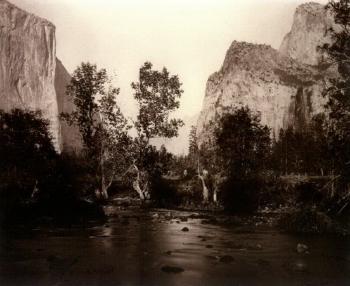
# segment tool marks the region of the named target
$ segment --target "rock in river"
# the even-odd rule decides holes
[[[183,272],[184,270],[183,268],[174,266],[163,266],[161,269],[163,272],[177,274]]]

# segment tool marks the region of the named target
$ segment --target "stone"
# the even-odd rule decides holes
[[[183,232],[188,232],[189,230],[189,228],[187,227],[185,227],[183,228],[182,229]]]
[[[308,246],[304,244],[298,243],[296,249],[297,252],[301,254],[304,253],[306,254],[308,252],[309,248]]]
[[[185,271],[184,270],[184,269],[180,267],[174,266],[164,266],[160,269],[164,272],[167,273],[178,274]]]
[[[220,262],[225,263],[230,263],[234,261],[234,258],[232,256],[228,255],[225,255],[219,258],[219,260]]]

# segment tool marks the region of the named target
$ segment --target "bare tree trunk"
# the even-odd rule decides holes
[[[39,192],[38,183],[37,179],[36,181],[33,189],[32,195],[31,193],[31,198],[35,198]]]
[[[148,182],[146,182],[144,187],[142,190],[141,185],[141,173],[136,164],[133,164],[134,167],[137,173],[137,176],[134,182],[133,181],[133,186],[134,190],[138,193],[141,200],[144,200],[149,199],[148,186]]]
[[[216,203],[217,203],[217,187],[214,187],[213,198],[213,202]]]
[[[220,188],[225,181],[226,178],[225,177],[222,173],[218,173],[214,175],[213,192],[213,200],[216,204],[218,202],[218,198],[217,196],[220,189]]]
[[[208,201],[209,197],[209,191],[207,187],[206,186],[205,181],[203,176],[199,175],[199,177],[202,183],[203,193],[202,191],[203,197],[203,201],[206,202]]]
[[[109,178],[109,182],[107,182],[105,169],[104,166],[105,161],[104,160],[104,155],[105,157],[104,151],[103,142],[100,151],[100,161],[101,181],[101,190],[96,190],[95,194],[97,195],[98,199],[102,197],[105,201],[106,200],[109,198],[108,191],[114,179],[114,173],[112,174],[110,180]]]
[[[202,189],[203,201],[206,202],[208,201],[209,197],[209,191],[205,183],[204,173],[203,175],[200,174],[199,161],[198,159],[198,176],[202,183]]]
[[[108,190],[110,187],[113,181],[114,177],[114,175],[111,177],[109,182],[107,183],[106,184],[106,180],[104,172],[100,175],[102,175],[101,186],[101,190],[102,198],[106,200],[109,198],[108,191]]]

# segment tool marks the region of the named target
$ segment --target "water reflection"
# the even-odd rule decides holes
[[[88,228],[80,227],[52,230],[43,228],[35,230],[28,236],[27,232],[17,232],[15,236],[9,237],[7,243],[2,242],[0,251],[0,285],[7,285],[131,285],[198,285],[198,281],[205,285],[231,285],[237,283],[245,285],[291,285],[309,283],[316,286],[325,283],[347,286],[350,281],[349,243],[347,239],[324,237],[301,237],[282,234],[273,229],[256,228],[252,226],[234,227],[227,227],[209,224],[202,224],[200,219],[178,219],[190,213],[162,211],[156,212],[122,212],[115,210],[117,215],[112,216],[105,224]],[[299,242],[307,244],[310,248],[310,255],[298,254],[295,249]],[[166,265],[169,272],[173,269],[183,269],[175,274],[163,271]],[[185,226],[190,231],[181,231]],[[35,284],[28,283],[35,280]]]

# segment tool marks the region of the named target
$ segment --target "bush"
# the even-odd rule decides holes
[[[163,178],[160,174],[155,175],[152,177],[151,190],[151,197],[153,201],[157,207],[168,207],[177,206],[181,203],[181,198],[177,191],[176,181],[171,180]]]
[[[225,209],[230,212],[238,212],[243,213],[256,211],[259,205],[260,192],[263,186],[263,182],[258,178],[248,178],[243,180],[227,180],[224,184],[219,198],[223,205]]]
[[[337,231],[338,227],[336,223],[326,214],[322,212],[312,209],[304,209],[302,210],[298,210],[284,215],[280,218],[279,222],[279,226],[286,231],[290,232],[301,233],[309,233],[313,234],[318,233],[332,233]]]
[[[202,184],[198,178],[197,176],[192,176],[191,179],[185,178],[179,182],[178,187],[178,191],[181,198],[181,203],[185,205],[187,205],[191,203],[193,203],[197,205],[201,203],[203,199],[202,194]]]
[[[33,191],[38,185],[48,177],[52,167],[52,163],[56,160],[57,156],[52,143],[52,138],[48,130],[49,124],[47,120],[43,119],[40,112],[28,111],[15,109],[10,112],[0,111],[0,178],[1,182],[0,187],[0,197],[1,215],[3,219],[13,210],[16,211],[17,207],[25,201],[30,199]]]

